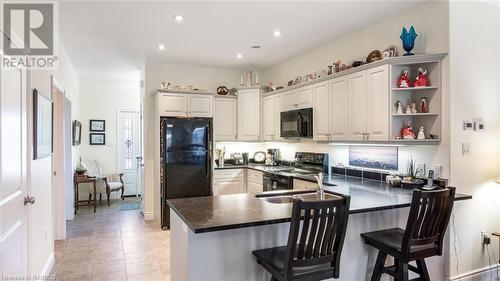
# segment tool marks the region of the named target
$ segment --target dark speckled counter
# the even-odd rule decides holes
[[[271,203],[247,194],[235,194],[229,195],[175,199],[167,200],[168,204],[172,209],[194,233],[200,233],[278,223],[290,221],[291,209],[291,204],[279,204]],[[411,190],[387,187],[384,182],[345,176],[330,175],[324,177],[325,189],[351,196],[350,214],[355,214],[399,208],[409,207],[411,202],[412,194]],[[470,195],[456,194],[456,201],[471,199]],[[297,176],[297,178],[313,181],[312,177],[304,176]]]

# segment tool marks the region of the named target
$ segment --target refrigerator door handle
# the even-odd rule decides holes
[[[206,177],[208,178],[210,177],[211,161],[211,151],[208,151],[207,155],[206,172]]]

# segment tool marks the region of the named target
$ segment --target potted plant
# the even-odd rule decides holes
[[[417,175],[421,173],[421,169],[417,168],[414,160],[410,157],[410,158],[407,163],[406,174],[402,181],[402,187],[411,189],[418,188],[424,185],[426,183],[422,180],[417,178]]]

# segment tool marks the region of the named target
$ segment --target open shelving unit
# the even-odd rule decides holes
[[[403,61],[395,62],[390,65],[390,121],[390,140],[397,143],[426,144],[439,143],[442,135],[442,90],[441,65],[442,57],[428,57],[418,56],[413,59],[408,57]],[[401,75],[405,70],[409,71],[410,78],[413,82],[417,76],[419,67],[421,67],[427,70],[427,76],[430,82],[430,86],[422,87],[399,88],[396,86]],[[423,125],[426,139],[421,140],[408,140],[398,139],[401,135],[401,130],[409,120],[416,135]],[[405,107],[414,100],[416,104],[417,113],[405,114]],[[422,97],[425,97],[427,101],[427,112],[424,113],[420,112],[420,105]],[[397,108],[396,104],[399,100],[403,106],[403,114],[396,114]],[[430,134],[434,137],[430,139]]]

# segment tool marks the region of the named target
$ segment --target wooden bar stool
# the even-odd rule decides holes
[[[430,191],[414,190],[411,206],[407,223],[405,230],[398,228],[384,230],[361,234],[366,244],[373,246],[379,250],[371,281],[379,281],[383,272],[394,277],[396,281],[408,281],[408,270],[418,273],[420,277],[412,280],[417,280],[430,281],[426,264],[424,259],[430,257],[438,255],[442,256],[442,248],[445,231],[449,222],[454,202],[455,194],[455,187],[450,187],[443,189]],[[393,266],[386,267],[385,262],[387,255],[394,256],[395,262]],[[410,261],[416,261],[416,266],[410,265]]]
[[[271,281],[294,280],[320,280],[339,277],[339,270],[341,253],[345,237],[349,213],[350,196],[337,196],[338,199],[317,201],[303,201],[299,199],[294,199],[288,241],[287,246],[257,250],[252,252],[257,258],[257,263],[261,265],[272,274]],[[301,224],[301,214],[303,214],[303,223]]]

